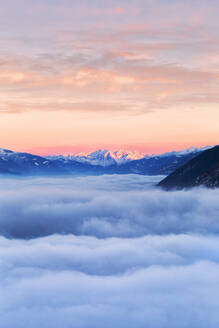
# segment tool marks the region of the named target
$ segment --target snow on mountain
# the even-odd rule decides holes
[[[116,164],[120,165],[135,160],[143,159],[167,157],[171,156],[180,157],[186,155],[198,153],[207,149],[211,148],[211,146],[205,146],[207,147],[199,148],[193,147],[179,151],[165,152],[167,153],[148,155],[135,151],[128,151],[118,150],[114,151],[110,150],[98,150],[93,152],[85,153],[80,153],[64,155],[48,156],[47,159],[57,159],[67,163],[73,160],[82,163],[86,163],[94,165],[104,166],[108,166]]]
[[[44,173],[55,172],[56,167],[55,166],[51,160],[51,162],[45,158],[44,158],[40,156],[27,153],[17,152],[1,148],[0,149],[0,174],[4,173],[13,174],[28,174],[32,173],[35,174],[40,173]]]
[[[9,155],[7,154],[15,153],[13,151],[1,148],[0,149],[0,156]]]
[[[152,157],[165,157],[174,156],[178,157],[194,153],[198,153],[208,149],[212,148],[212,146],[207,146],[199,148],[195,147],[191,147],[183,150],[177,151],[165,152],[165,153],[149,155],[145,156],[145,158]]]
[[[47,158],[60,159],[67,161],[74,160],[83,163],[88,163],[94,165],[109,166],[115,164],[122,164],[128,161],[136,160],[139,159],[144,158],[145,154],[140,153],[136,151],[125,151],[119,150],[115,151],[107,150],[98,150],[93,152],[87,153],[80,153],[68,155],[50,156]]]
[[[128,174],[132,173],[148,175],[155,175],[160,174],[165,175],[169,174],[182,165],[196,156],[204,150],[211,147],[205,147],[200,149],[196,148],[192,148],[177,152],[176,151],[158,155],[146,155],[136,152],[121,151],[99,150],[86,154],[81,154],[66,155],[43,157],[26,153],[15,152],[3,149],[0,148],[0,174],[22,174],[31,175],[43,174],[47,175],[58,174],[89,174],[93,175],[102,174]]]

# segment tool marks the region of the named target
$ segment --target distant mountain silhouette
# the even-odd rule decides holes
[[[200,186],[204,186],[210,188],[219,188],[219,145],[212,148],[204,151],[200,154],[181,167],[176,170],[158,184],[158,185],[166,189],[179,189],[195,187]]]
[[[174,151],[156,155],[149,155],[142,158],[133,160],[127,159],[123,157],[121,163],[121,159],[117,160],[109,155],[112,154],[108,151],[100,151],[94,152],[88,155],[88,157],[82,156],[80,159],[80,156],[73,156],[69,155],[65,156],[49,156],[48,159],[54,162],[59,163],[60,167],[67,167],[74,172],[77,172],[77,170],[85,171],[89,174],[129,174],[152,175],[168,175],[176,169],[184,164],[207,148],[196,148],[192,147],[192,148],[180,151]],[[118,154],[118,151],[113,153],[114,157]],[[76,166],[76,161],[78,163]]]
[[[95,161],[80,161],[74,157],[68,156],[52,156],[47,158],[27,153],[14,152],[10,150],[0,149],[0,174],[29,175],[66,175],[70,174],[81,175],[119,174],[129,174],[152,175],[167,175],[190,160],[203,151],[203,149],[198,149],[194,148],[178,152],[171,152],[158,155],[145,156],[144,158],[133,160],[128,159],[127,162],[123,157],[123,162],[117,162],[107,157],[108,163],[113,163],[111,164],[103,165],[102,158],[100,162],[102,165],[93,163],[99,163],[95,157]]]

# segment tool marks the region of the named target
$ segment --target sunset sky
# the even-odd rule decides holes
[[[46,154],[88,151],[103,148],[136,150],[148,153],[153,153],[196,146],[219,144],[219,0],[213,0],[81,0],[7,0],[0,3],[0,147],[20,151],[27,151],[40,154]]]

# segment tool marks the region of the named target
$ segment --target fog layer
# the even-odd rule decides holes
[[[0,328],[7,328],[173,328],[217,328],[219,324],[219,235],[219,191],[199,188],[188,191],[165,192],[154,186],[163,177],[120,176],[110,176],[50,179],[1,179],[0,191]]]
[[[0,187],[0,234],[10,238],[30,238],[58,234],[91,235],[99,238],[116,237],[135,237],[150,234],[159,234],[204,233],[219,234],[219,190],[195,189],[188,191],[165,192],[154,187],[155,182],[152,177],[143,177],[134,175],[126,176],[115,176],[88,177],[67,179],[46,179],[4,180]]]

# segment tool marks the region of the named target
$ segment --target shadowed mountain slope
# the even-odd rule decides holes
[[[176,170],[158,184],[160,186],[168,190],[171,189],[178,189],[189,188],[199,186],[204,186],[210,188],[214,188],[219,187],[219,145],[212,148],[204,151],[200,154],[181,167]]]

